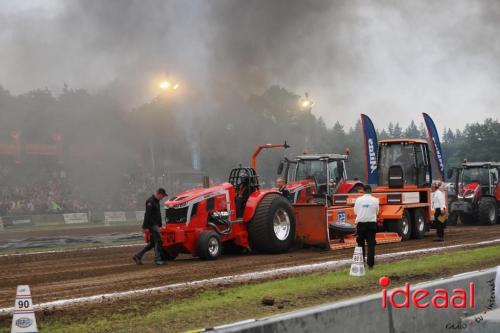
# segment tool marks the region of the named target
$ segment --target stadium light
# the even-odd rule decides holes
[[[314,105],[314,101],[310,100],[308,93],[306,91],[305,96],[306,97],[301,97],[299,100],[299,104],[302,109],[305,110],[311,110]]]
[[[159,86],[161,90],[166,90],[170,89],[170,88],[172,84],[168,81],[162,81]]]

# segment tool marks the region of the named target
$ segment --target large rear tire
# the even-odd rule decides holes
[[[249,237],[252,250],[265,253],[282,253],[288,251],[292,245],[295,237],[295,219],[292,207],[289,201],[285,198],[278,194],[270,193],[262,199],[257,208],[253,219],[249,222],[248,227]]]
[[[493,225],[497,223],[498,217],[498,213],[497,204],[495,199],[491,197],[484,197],[479,200],[478,207],[478,223],[485,225]]]
[[[402,241],[406,241],[410,239],[412,233],[410,221],[411,221],[409,212],[406,209],[403,213],[402,218],[398,220],[387,220],[385,223],[385,228],[389,231],[398,233],[400,237],[401,235]]]
[[[423,210],[417,208],[414,212],[412,224],[412,230],[411,234],[413,239],[419,239],[424,238],[426,230],[426,221],[425,216]]]

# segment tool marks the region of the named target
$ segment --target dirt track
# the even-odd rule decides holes
[[[131,257],[138,247],[83,250],[72,252],[0,257],[1,272],[0,277],[0,307],[11,307],[16,286],[20,284],[30,284],[34,298],[34,304],[54,300],[93,295],[103,293],[158,286],[178,282],[182,282],[233,274],[338,259],[344,259],[352,256],[352,249],[333,251],[321,251],[317,249],[303,249],[280,255],[256,255],[224,256],[216,261],[203,261],[187,257],[180,258],[166,266],[155,267],[152,263],[152,254],[147,255],[143,267],[132,264]],[[447,241],[443,243],[432,243],[433,232],[427,234],[425,239],[393,244],[380,245],[377,249],[377,254],[407,250],[481,241],[500,238],[500,225],[490,227],[453,227],[446,230]]]

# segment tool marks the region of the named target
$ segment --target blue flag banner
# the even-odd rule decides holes
[[[427,113],[423,113],[424,120],[426,125],[429,138],[434,154],[434,156],[438,169],[441,180],[444,180],[444,169],[445,171],[444,159],[441,147],[439,136],[434,122],[431,117]]]
[[[378,145],[377,134],[375,129],[371,120],[367,115],[361,114],[361,119],[363,130],[364,137],[365,155],[365,177],[368,184],[378,184],[378,174],[377,163]]]

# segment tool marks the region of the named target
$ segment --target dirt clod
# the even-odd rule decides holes
[[[263,299],[262,297],[261,303],[266,306],[273,306],[275,303],[275,299],[271,297],[264,297]]]

